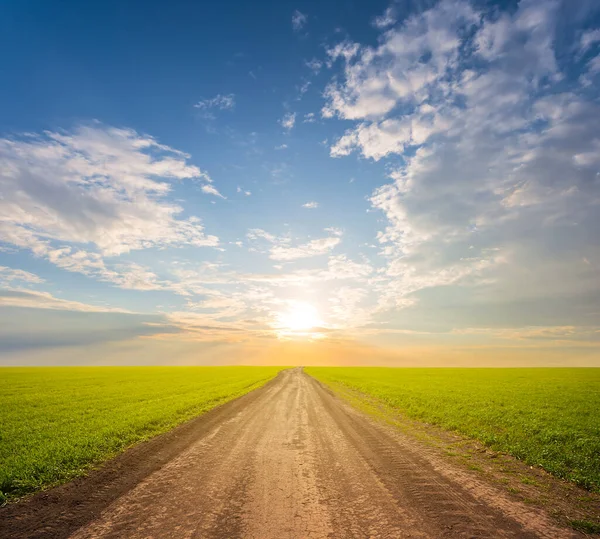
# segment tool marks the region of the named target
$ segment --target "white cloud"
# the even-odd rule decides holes
[[[332,62],[340,58],[344,58],[345,62],[349,62],[359,53],[360,49],[360,45],[346,40],[332,47],[327,49],[327,54],[329,58],[328,65],[330,66]]]
[[[238,186],[236,190],[237,193],[242,193],[246,196],[251,196],[252,193],[250,192],[251,191],[245,190],[239,186]]]
[[[27,290],[14,290],[0,290],[0,306],[5,307],[13,307],[60,310],[83,312],[118,313],[129,313],[129,311],[121,309],[103,306],[97,306],[74,301],[57,298],[46,292],[42,292]]]
[[[254,240],[258,239],[262,239],[266,240],[271,243],[282,242],[289,242],[289,239],[281,238],[275,235],[269,233],[261,229],[250,229],[247,234],[248,239]]]
[[[580,39],[580,50],[583,52],[587,51],[590,47],[596,43],[600,42],[600,29],[590,30],[583,33]]]
[[[303,14],[299,10],[295,10],[292,15],[292,27],[295,32],[299,32],[306,25],[307,21],[307,15]]]
[[[312,113],[306,113],[304,116],[303,124],[304,123],[314,123],[316,120],[315,114],[311,112]]]
[[[235,98],[234,94],[229,94],[225,95],[217,94],[215,97],[208,99],[201,100],[194,105],[194,107],[203,110],[213,109],[224,110],[231,110],[235,108]]]
[[[327,51],[332,60],[343,57],[345,83],[332,82],[325,91],[328,102],[322,112],[325,117],[338,116],[345,119],[373,119],[389,113],[399,104],[413,104],[421,102],[426,98],[429,85],[443,78],[456,64],[460,45],[459,32],[475,24],[479,19],[468,3],[443,0],[433,9],[409,18],[398,29],[385,33],[378,47],[361,47],[358,43],[343,42]],[[420,61],[426,55],[431,55],[427,62]]]
[[[325,280],[351,280],[357,282],[361,282],[374,273],[374,269],[368,262],[357,262],[350,259],[345,255],[338,255],[329,257],[327,269],[319,274],[318,278]]]
[[[591,74],[596,74],[600,72],[600,55],[598,55],[590,60],[588,64],[588,73]]]
[[[100,254],[76,249],[69,246],[54,248],[46,243],[32,245],[32,251],[34,255],[46,258],[49,262],[66,271],[83,274],[101,281],[108,282],[125,289],[146,290],[158,290],[166,288],[167,284],[159,279],[151,270],[138,264],[113,262],[108,264]]]
[[[201,189],[204,193],[216,196],[224,199],[227,197],[225,197],[211,184],[206,184],[201,187]]]
[[[33,284],[39,284],[44,282],[44,279],[35,274],[23,270],[10,268],[5,266],[0,266],[0,286],[9,286],[19,281],[24,283]]]
[[[307,92],[311,84],[311,81],[305,81],[298,89],[299,93],[299,97],[298,100]]]
[[[267,232],[261,229],[252,229],[248,231],[247,238],[253,241],[257,241],[264,240],[270,244],[266,251],[272,260],[288,261],[317,256],[327,253],[340,243],[342,232],[338,229],[331,228],[324,230],[330,234],[330,236],[313,240],[294,246],[291,237],[287,236],[278,236]]]
[[[394,6],[389,6],[382,15],[376,17],[373,21],[373,26],[379,29],[385,29],[395,24],[396,23],[396,19]]]
[[[283,150],[288,148],[288,145],[286,144],[282,144],[280,145],[275,147],[275,150]]]
[[[134,250],[184,246],[218,246],[218,238],[205,234],[199,217],[178,218],[183,209],[166,198],[171,189],[170,182],[188,179],[201,181],[204,188],[212,188],[212,180],[205,172],[186,162],[187,155],[131,130],[112,128],[95,124],[78,128],[71,132],[47,132],[42,135],[27,135],[12,139],[0,139],[0,237],[3,243],[27,250],[67,271],[78,272],[124,288],[155,289],[162,287],[153,273],[138,265],[113,261],[108,264],[104,257],[114,257]]]
[[[306,243],[294,247],[290,246],[276,246],[271,249],[270,258],[274,260],[288,261],[317,256],[326,254],[339,244],[341,240],[339,236],[328,237],[312,240]]]
[[[412,134],[410,122],[394,119],[386,119],[379,123],[365,124],[360,124],[357,128],[350,130],[332,146],[330,152],[332,157],[347,156],[358,148],[364,156],[378,160],[392,153],[402,153],[406,145],[412,141]]]
[[[432,8],[414,15],[381,34],[378,46],[372,47],[346,41],[328,50],[331,60],[341,59],[341,73],[328,84],[323,116],[356,121],[330,146],[331,155],[338,158],[356,152],[374,161],[394,157],[387,164],[391,182],[376,189],[371,198],[372,207],[382,211],[389,225],[377,235],[386,265],[373,283],[381,309],[400,309],[418,304],[428,288],[461,287],[492,297],[539,297],[542,302],[557,294],[568,294],[599,293],[590,265],[581,262],[583,252],[587,260],[600,256],[597,246],[590,244],[591,231],[600,228],[598,169],[600,108],[560,72],[555,56],[556,29],[559,19],[559,2],[522,1],[514,12],[478,13],[467,1],[443,0]],[[582,38],[582,48],[590,47],[595,34]],[[591,75],[594,68],[593,58],[586,64]]]
[[[318,208],[319,207],[319,203],[315,201],[311,201],[302,205],[303,208],[312,209]]]
[[[294,127],[296,119],[296,113],[290,113],[287,113],[281,118],[280,123],[285,130],[289,131]]]
[[[315,74],[319,72],[323,66],[323,62],[315,58],[305,62],[305,65],[315,73]]]
[[[133,130],[112,128],[96,124],[77,128],[74,132],[47,132],[43,135],[27,135],[17,139],[0,139],[0,211],[2,218],[0,225],[3,241],[18,247],[48,251],[52,241],[92,245],[102,254],[111,256],[155,246],[203,245],[214,246],[218,243],[217,237],[205,235],[199,218],[180,219],[181,207],[166,200],[173,180],[197,179],[209,186],[213,180],[196,166],[187,164],[185,154],[160,144],[150,137],[140,135]]]

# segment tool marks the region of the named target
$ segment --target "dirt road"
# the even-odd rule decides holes
[[[542,514],[510,500],[503,494],[433,457],[424,448],[352,409],[299,369],[282,372],[277,379],[258,391],[242,406],[223,407],[204,431],[181,452],[110,503],[90,522],[71,534],[72,539],[113,538],[243,538],[264,539],[355,538],[529,537],[579,537],[575,533],[556,528]]]

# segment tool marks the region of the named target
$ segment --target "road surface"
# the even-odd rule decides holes
[[[578,537],[574,532],[557,528],[540,512],[514,502],[492,487],[480,482],[467,472],[450,468],[448,464],[432,456],[426,448],[351,408],[299,368],[284,372],[241,405],[226,406],[211,419],[212,423],[180,452],[108,504],[89,522],[70,534],[72,539],[171,538],[246,538],[259,539],[487,537],[491,538]]]

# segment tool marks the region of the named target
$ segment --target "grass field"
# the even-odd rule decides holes
[[[592,491],[600,492],[600,369],[399,369],[377,368],[306,368],[306,372],[334,388],[341,385],[376,399],[409,417],[456,431],[481,441],[493,449],[511,454],[531,465],[536,465],[561,478],[568,479]]]
[[[0,368],[0,502],[38,490],[46,486],[65,481],[83,473],[92,465],[108,458],[134,443],[165,431],[182,422],[225,402],[257,388],[275,376],[282,368],[266,367],[78,367],[72,368]]]

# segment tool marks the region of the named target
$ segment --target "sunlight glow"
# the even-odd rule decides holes
[[[288,310],[279,314],[277,318],[277,334],[281,337],[320,338],[323,336],[318,330],[324,325],[316,308],[309,303],[298,301],[289,302]]]

